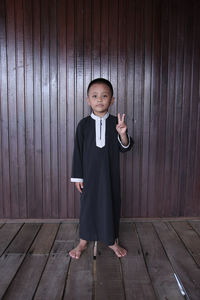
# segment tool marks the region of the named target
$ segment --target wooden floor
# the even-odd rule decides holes
[[[77,242],[78,234],[78,224],[74,222],[42,223],[0,223],[0,299],[20,300],[37,299],[66,299],[71,300],[83,299],[87,300],[92,299],[103,300],[110,299],[114,300],[143,299],[169,299],[174,300],[183,299],[200,300],[200,220],[150,220],[146,221],[135,221],[121,222],[120,233],[120,243],[128,249],[128,255],[119,260],[109,248],[98,242],[96,260],[94,256],[94,243],[90,243],[80,260],[72,260],[67,253]]]

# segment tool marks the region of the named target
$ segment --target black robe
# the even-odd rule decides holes
[[[120,152],[125,152],[130,150],[133,144],[133,140],[129,136],[129,146],[125,148],[121,144],[118,138],[118,133],[116,130],[116,125],[118,121],[117,117],[110,114],[106,120],[105,146],[101,148],[96,146],[95,120],[90,116],[83,118],[79,123],[77,127],[74,148],[72,170],[72,178],[82,178],[84,186],[80,198],[80,228],[79,232],[80,238],[89,241],[101,241],[108,245],[114,244],[115,240],[119,235],[120,207],[121,207],[120,190]]]

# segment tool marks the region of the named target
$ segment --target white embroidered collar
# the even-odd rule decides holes
[[[103,116],[102,117],[95,115],[92,111],[91,116],[92,118],[96,120],[104,119],[104,120],[108,118],[109,114],[109,112],[108,112]]]
[[[96,115],[92,112],[91,115],[91,119],[92,117],[95,121],[95,128],[96,142],[96,146],[100,148],[102,148],[105,146],[106,138],[105,140],[106,130],[106,119],[107,119],[109,115],[108,111],[104,116],[100,117]]]

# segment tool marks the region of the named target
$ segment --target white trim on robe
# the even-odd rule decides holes
[[[71,182],[83,182],[83,179],[81,178],[71,178]]]
[[[118,133],[118,140],[123,148],[128,148],[130,145],[130,137],[128,133],[127,132],[128,141],[129,141],[127,146],[123,145],[120,138],[120,136]]]
[[[105,142],[106,126],[106,119],[107,119],[109,115],[108,111],[103,117],[96,116],[92,111],[91,116],[95,121],[95,126],[96,142],[96,146],[100,148],[103,148],[105,146]]]

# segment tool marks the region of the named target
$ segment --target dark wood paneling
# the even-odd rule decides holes
[[[199,1],[162,0],[84,0],[43,0],[1,0],[0,5],[0,134],[0,217],[17,218],[73,218],[79,215],[79,195],[70,181],[74,137],[76,126],[80,119],[90,113],[86,100],[87,86],[91,79],[101,76],[111,80],[115,91],[115,102],[109,111],[113,114],[125,112],[130,134],[135,138],[134,150],[121,157],[122,216],[129,217],[196,216],[200,214],[200,170],[200,112],[199,108],[200,98],[199,78],[200,66],[200,6]]]
[[[0,178],[1,195],[0,200],[1,210],[0,214],[3,216],[10,217],[11,208],[10,205],[10,193],[11,185],[10,187],[9,164],[9,153],[8,130],[8,95],[7,90],[8,92],[7,68],[7,48],[6,41],[7,37],[6,32],[6,10],[4,1],[0,1],[0,35],[1,39],[0,46],[0,66],[1,70],[0,75],[0,94],[1,104],[0,108],[1,112],[1,124],[0,128],[1,132],[0,142],[1,140],[0,164],[1,162],[0,169],[1,167]]]

